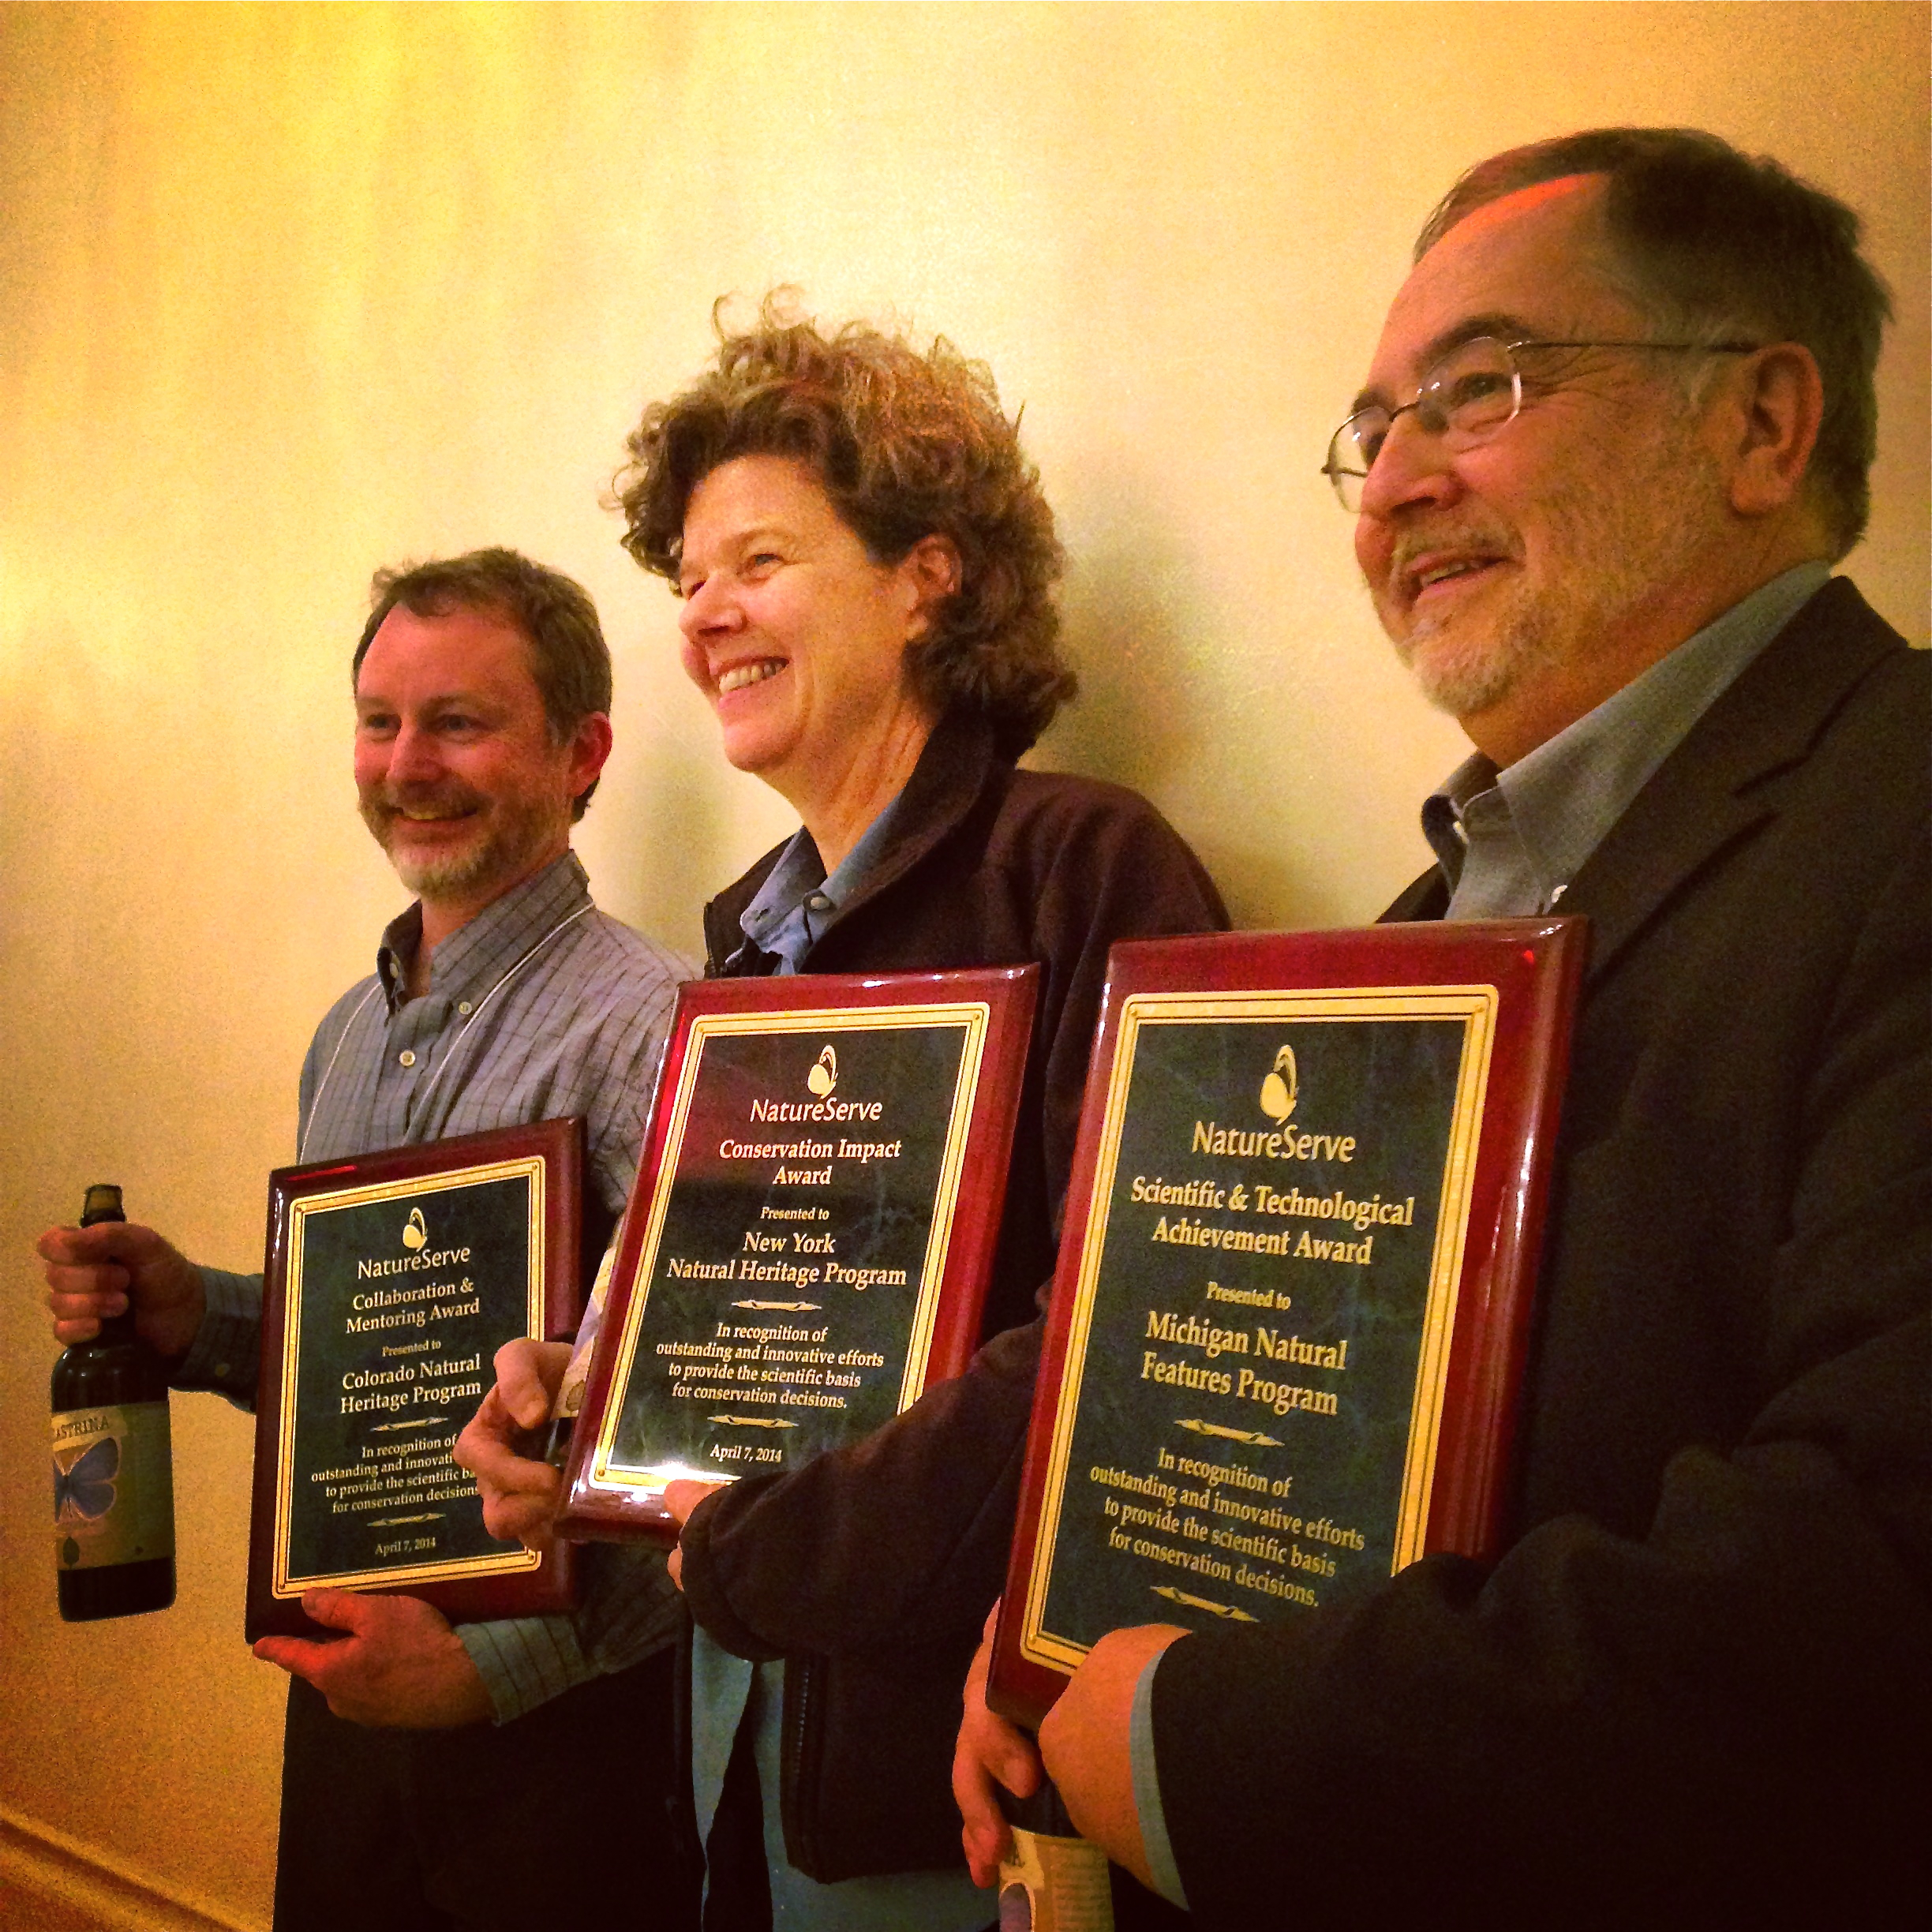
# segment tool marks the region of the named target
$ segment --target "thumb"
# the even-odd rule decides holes
[[[320,1587],[304,1592],[302,1601],[303,1612],[313,1621],[326,1627],[359,1634],[368,1628],[373,1616],[370,1604],[358,1593]]]
[[[567,1346],[540,1344],[519,1338],[499,1348],[495,1358],[496,1388],[502,1409],[517,1425],[526,1429],[536,1428],[549,1418],[556,1385],[571,1352]]]

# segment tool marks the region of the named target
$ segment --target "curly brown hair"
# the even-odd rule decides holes
[[[795,312],[792,290],[768,293],[749,328],[729,329],[722,298],[713,312],[720,345],[715,365],[676,396],[650,405],[625,445],[631,459],[612,486],[627,524],[623,545],[644,569],[677,582],[686,511],[695,488],[718,466],[743,455],[783,455],[807,463],[874,564],[896,564],[930,534],[949,538],[960,557],[960,586],[938,605],[927,631],[907,647],[913,686],[938,713],[964,705],[987,717],[1003,751],[1015,756],[1031,745],[1076,686],[1058,647],[1059,614],[1053,595],[1064,561],[1039,477],[1000,406],[991,372],[938,337],[923,354],[902,337],[855,320],[829,334]]]

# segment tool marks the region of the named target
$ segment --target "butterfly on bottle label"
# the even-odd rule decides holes
[[[121,1458],[120,1443],[113,1436],[99,1438],[63,1466],[57,1454],[54,1466],[55,1518],[57,1522],[76,1518],[93,1522],[106,1515],[114,1503]]]

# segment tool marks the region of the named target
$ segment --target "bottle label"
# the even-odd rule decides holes
[[[600,1331],[622,1230],[620,1225],[603,1255],[594,1279],[584,1315],[580,1320],[574,1348],[552,1405],[552,1421],[574,1422],[582,1408],[595,1343]]]
[[[1114,1932],[1106,1857],[1096,1845],[1081,1838],[1048,1835],[1014,1825],[1011,1829],[1013,1850],[999,1867],[999,1932]]]
[[[54,1412],[52,1419],[55,1558],[60,1569],[92,1568],[173,1556],[174,1553],[169,1404],[165,1401]]]

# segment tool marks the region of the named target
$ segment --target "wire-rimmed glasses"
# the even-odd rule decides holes
[[[1398,417],[1413,412],[1423,430],[1459,449],[1480,444],[1514,420],[1523,404],[1523,376],[1518,358],[1537,351],[1600,349],[1710,354],[1754,354],[1759,345],[1737,340],[1710,343],[1640,341],[1566,341],[1480,335],[1453,346],[1425,373],[1414,400],[1393,408],[1370,403],[1351,415],[1333,435],[1324,468],[1345,511],[1358,513],[1365,478]]]

